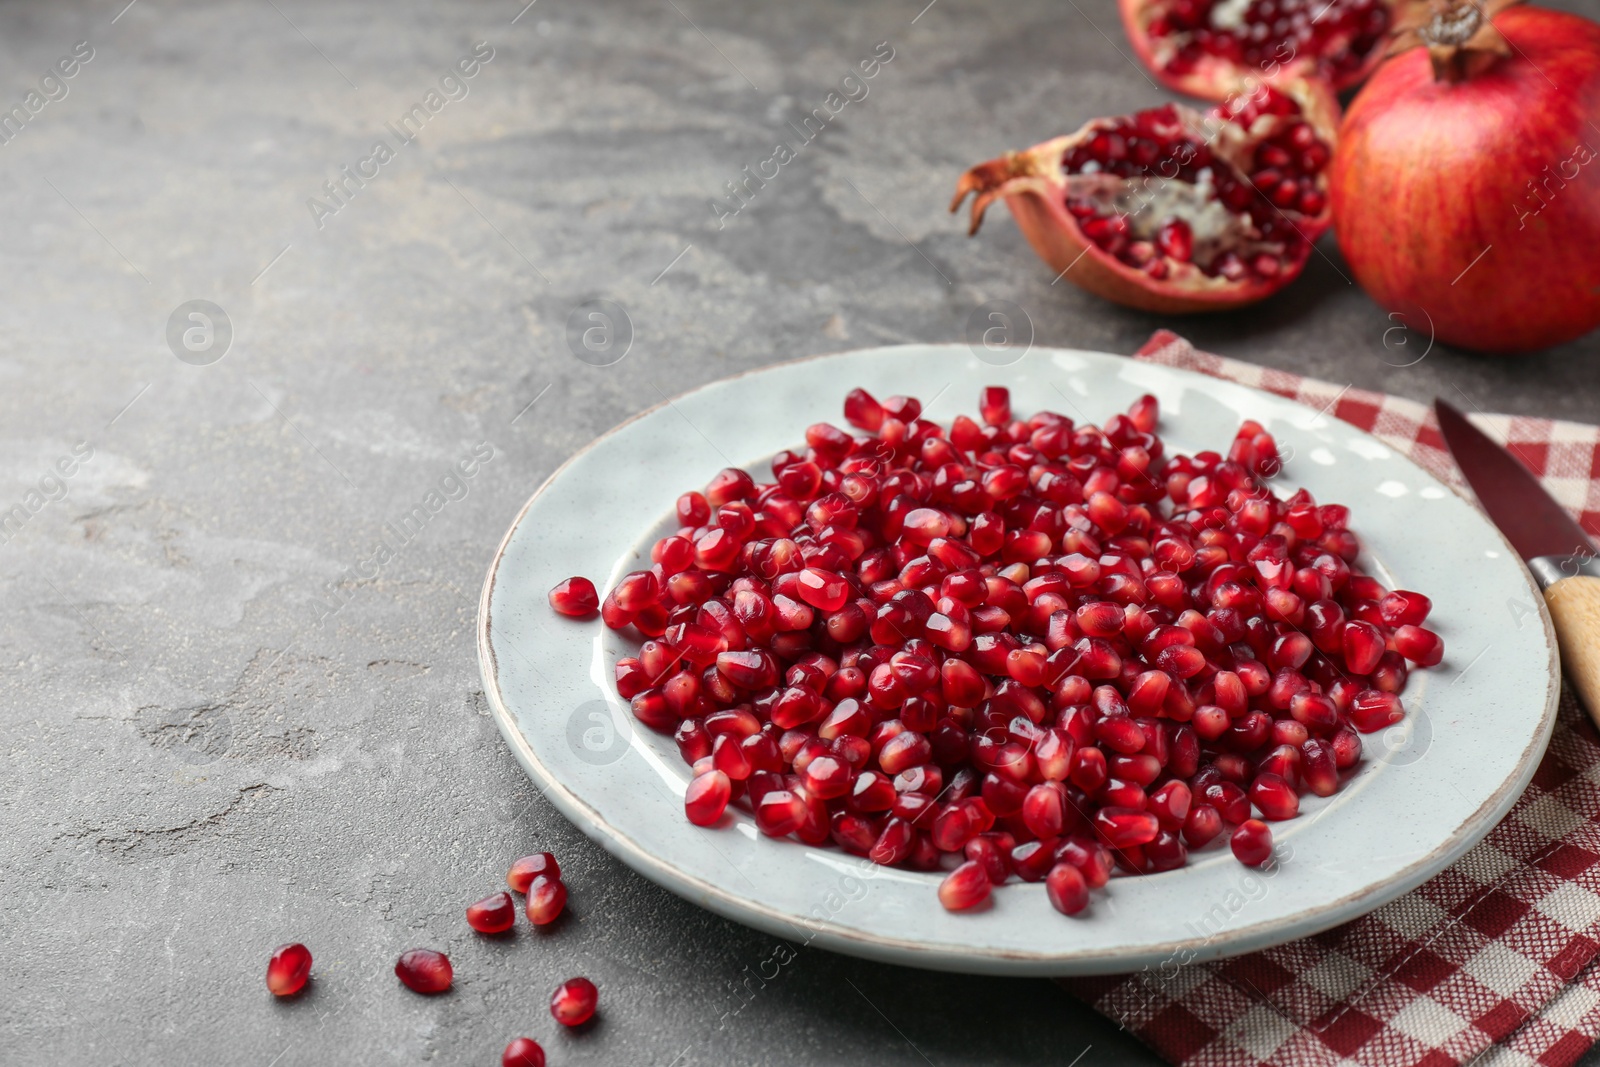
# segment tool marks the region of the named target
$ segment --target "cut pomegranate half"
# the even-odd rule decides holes
[[[1134,50],[1155,76],[1172,89],[1205,99],[1222,100],[1260,76],[1323,79],[1339,91],[1361,83],[1383,58],[1383,44],[1394,18],[1389,0],[1119,0],[1119,10]]]
[[[973,167],[960,178],[952,212],[972,193],[971,232],[976,233],[991,202],[1003,196],[1030,244],[1052,269],[1087,290],[1115,302],[1152,311],[1175,313],[1228,309],[1258,301],[1288,285],[1301,271],[1314,243],[1329,224],[1325,170],[1329,162],[1336,105],[1323,87],[1299,82],[1279,89],[1269,85],[1203,115],[1180,105],[1165,105],[1128,116],[1092,120],[1078,131]]]

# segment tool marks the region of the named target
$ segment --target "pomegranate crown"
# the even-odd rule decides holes
[[[1510,44],[1492,23],[1492,17],[1521,0],[1409,0],[1401,5],[1395,23],[1389,56],[1420,46],[1427,47],[1436,80],[1459,82],[1486,69],[1500,58],[1511,54]]]

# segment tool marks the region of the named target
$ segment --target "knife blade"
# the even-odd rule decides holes
[[[1600,556],[1591,538],[1563,506],[1556,502],[1523,463],[1467,420],[1463,414],[1443,400],[1435,400],[1435,408],[1441,431],[1450,451],[1485,511],[1526,561],[1547,557]]]
[[[1543,593],[1559,643],[1562,665],[1591,716],[1600,724],[1600,552],[1586,530],[1544,489],[1529,468],[1472,424],[1460,412],[1440,398],[1433,404],[1444,441],[1484,510],[1524,560]]]

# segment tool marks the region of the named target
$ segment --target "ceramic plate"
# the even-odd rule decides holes
[[[1312,934],[1365,913],[1422,882],[1460,856],[1499,820],[1527,784],[1550,736],[1560,682],[1555,646],[1540,596],[1515,553],[1475,508],[1385,444],[1333,417],[1278,397],[1201,375],[1095,352],[1035,349],[1007,367],[983,362],[966,346],[911,345],[843,353],[768,368],[696,389],[620,425],[565,463],[527,502],[496,553],[482,593],[478,635],[482,677],[500,728],[531,777],[561,811],[595,840],[642,874],[703,907],[789,940],[896,963],[969,972],[1056,975],[1118,972],[1242,953]],[[589,575],[603,591],[627,571],[646,566],[652,541],[672,527],[675,496],[733,464],[769,477],[768,457],[802,439],[805,426],[823,420],[840,424],[843,393],[858,384],[878,396],[919,395],[939,422],[975,409],[980,387],[1006,384],[1019,414],[1047,408],[1097,424],[1148,391],[1161,400],[1161,432],[1171,451],[1225,450],[1242,418],[1256,419],[1274,434],[1287,461],[1275,487],[1306,487],[1321,501],[1349,504],[1365,546],[1362,564],[1387,585],[1425,591],[1436,604],[1429,623],[1446,641],[1446,663],[1411,675],[1403,726],[1365,737],[1366,760],[1334,798],[1305,797],[1299,819],[1273,825],[1280,861],[1266,874],[1240,866],[1221,839],[1177,872],[1114,880],[1083,915],[1070,920],[1051,910],[1042,884],[1007,884],[980,913],[948,914],[935,900],[938,875],[880,868],[838,851],[761,837],[743,812],[715,829],[696,828],[682,814],[688,772],[670,738],[636,728],[611,682],[613,663],[635,648],[597,622],[560,618],[547,607],[547,590],[569,575]]]

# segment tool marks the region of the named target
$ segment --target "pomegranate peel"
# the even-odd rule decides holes
[[[1057,273],[1107,300],[1147,310],[1176,313],[1226,309],[1256,302],[1288,285],[1300,272],[1314,242],[1329,224],[1325,170],[1331,157],[1331,132],[1337,109],[1325,87],[1306,83],[1278,87],[1262,84],[1255,93],[1203,114],[1181,105],[1166,105],[1127,116],[1093,119],[1077,131],[976,165],[959,178],[951,212],[972,196],[969,234],[978,232],[989,205],[1003,197],[1032,249]]]

